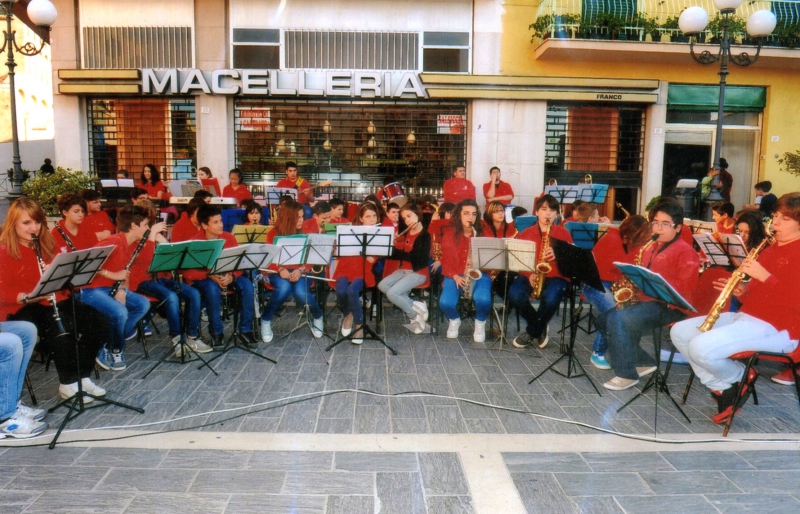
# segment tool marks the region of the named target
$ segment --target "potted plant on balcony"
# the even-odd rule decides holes
[[[640,41],[647,41],[647,37],[650,36],[650,41],[656,42],[660,41],[660,36],[658,20],[656,17],[649,17],[645,14],[640,12],[636,16],[634,20],[634,24],[637,28],[638,26],[639,36]]]
[[[740,18],[735,15],[729,17],[728,25],[729,41],[734,42],[741,43],[746,35],[746,20]],[[709,21],[706,31],[706,42],[714,44],[719,43],[722,32],[723,24],[723,19],[718,13],[714,18]]]
[[[534,23],[529,25],[529,29],[532,30],[532,34],[531,43],[536,39],[547,40],[551,35],[551,31],[554,38],[564,39],[573,37],[570,30],[574,25],[579,25],[580,17],[572,14],[564,14],[556,15],[546,14],[548,15],[539,16]]]
[[[679,16],[673,17],[668,17],[663,24],[661,24],[660,28],[665,30],[670,42],[676,42],[683,43],[688,42],[688,37],[680,30],[679,25]]]
[[[796,22],[791,23],[780,23],[773,32],[771,37],[766,40],[763,44],[768,45],[770,41],[774,41],[773,45],[795,49],[800,45],[800,23]]]

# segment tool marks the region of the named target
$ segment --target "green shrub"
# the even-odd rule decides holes
[[[800,176],[800,150],[795,152],[785,152],[781,158],[777,161],[781,167],[782,171],[784,171],[797,176]]]
[[[55,173],[41,176],[27,180],[22,187],[22,193],[31,198],[41,205],[47,215],[52,216],[58,216],[56,201],[59,196],[66,193],[78,193],[85,189],[94,189],[96,177],[92,174],[79,171],[74,172],[69,168],[57,167]]]

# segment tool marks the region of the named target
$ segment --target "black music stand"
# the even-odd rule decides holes
[[[268,227],[264,225],[240,225],[242,224],[233,226],[232,233],[239,245],[258,243],[262,244],[266,243],[266,236]]]
[[[302,275],[306,280],[310,279],[325,281],[332,281],[323,277],[311,275],[305,270],[305,266],[320,266],[325,267],[330,265],[335,241],[335,237],[324,234],[308,234],[302,235],[275,237],[275,243],[280,249],[277,259],[278,264],[283,266],[292,265],[304,266]],[[310,284],[305,288],[303,311],[296,325],[290,332],[279,338],[276,342],[287,338],[304,327],[308,328],[312,336],[319,345],[319,338],[314,335],[310,308],[308,304],[308,296],[310,292]],[[334,341],[334,339],[323,331],[322,336]]]
[[[551,239],[551,242],[560,273],[571,280],[570,288],[575,288],[578,283],[584,283],[600,291],[605,291],[592,252],[569,243],[556,239]],[[561,342],[560,346],[562,355],[531,380],[529,384],[534,382],[546,372],[550,370],[568,379],[586,377],[598,395],[603,396],[590,376],[574,354],[574,348],[577,332],[578,321],[583,306],[575,307],[575,294],[569,294],[569,309],[571,321],[569,342],[564,345],[564,335],[566,331],[566,323],[567,309],[565,300],[564,313],[562,319]],[[564,358],[568,359],[566,372],[562,372],[554,368]]]
[[[274,245],[262,244],[253,244],[224,249],[208,275],[232,273],[238,271],[256,270],[267,267],[277,254],[278,247]],[[232,349],[237,348],[276,364],[276,361],[253,350],[247,346],[247,342],[244,337],[239,331],[239,309],[234,309],[233,320],[233,330],[220,353],[208,361],[210,363],[222,356]],[[254,287],[254,296],[256,291]]]
[[[748,252],[743,242],[738,235],[732,234],[721,234],[697,233],[692,236],[702,251],[705,253],[713,265],[722,266],[740,266],[743,261],[746,257]]]
[[[165,243],[157,245],[148,273],[153,274],[163,272],[179,272],[184,270],[209,268],[218,258],[225,242],[221,240],[192,240],[178,243]],[[184,364],[195,359],[191,357],[187,359],[186,355],[193,355],[203,362],[203,366],[207,366],[215,375],[219,375],[209,364],[209,363],[189,346],[184,339],[180,338],[179,342],[173,345],[162,357],[141,379],[147,378],[162,362],[177,362]],[[181,351],[180,361],[167,361],[168,357],[179,347]],[[183,324],[184,318],[181,314],[181,321]]]
[[[608,184],[578,184],[579,194],[578,199],[579,199],[585,202],[600,204],[605,203],[608,192]]]
[[[80,348],[78,341],[75,288],[88,285],[92,280],[114,248],[113,246],[106,246],[66,253],[57,254],[29,296],[33,298],[49,295],[59,291],[69,290],[71,299],[73,324],[73,335],[75,343],[76,363],[80,370]],[[75,396],[64,400],[48,410],[49,414],[62,406],[68,406],[68,411],[49,446],[50,450],[54,448],[60,435],[68,422],[82,414],[89,409],[111,404],[140,413],[144,413],[143,409],[109,399],[105,396],[96,396],[84,391],[79,377],[77,383],[78,390]],[[90,407],[86,407],[84,398],[89,397],[98,402]]]
[[[354,256],[364,256],[362,268],[362,278],[364,282],[364,289],[362,293],[361,305],[363,317],[361,328],[363,332],[362,339],[378,341],[391,351],[393,355],[397,355],[397,351],[386,342],[367,322],[366,285],[366,256],[383,257],[389,257],[392,252],[394,237],[394,228],[377,226],[348,226],[337,226],[337,257]],[[355,337],[356,332],[355,327],[350,335],[340,337],[324,349],[328,351],[345,341],[352,341]]]
[[[630,280],[635,284],[642,293],[663,302],[696,312],[695,308],[684,299],[661,275],[641,266],[630,264],[615,262],[615,266]],[[655,429],[657,425],[658,401],[658,393],[663,391],[688,422],[692,423],[688,417],[670,393],[666,381],[666,374],[661,371],[660,353],[661,349],[661,338],[654,338],[654,351],[656,363],[656,371],[652,373],[647,382],[640,392],[618,408],[618,413],[638,398],[642,396],[651,388],[655,388],[656,394],[655,403],[656,409],[655,413],[656,419]]]

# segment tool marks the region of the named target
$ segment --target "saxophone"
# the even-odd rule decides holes
[[[621,279],[613,283],[611,287],[611,291],[616,302],[616,309],[623,309],[634,305],[638,303],[637,293],[638,289],[632,281],[623,275]],[[641,266],[644,253],[657,239],[658,235],[653,235],[647,243],[641,247],[634,262],[635,266]]]
[[[465,299],[471,299],[474,286],[474,281],[479,280],[483,274],[479,269],[472,269],[471,253],[468,251],[466,266],[464,274],[465,282],[462,295]],[[475,231],[474,227],[471,227],[473,231],[473,238],[475,235]]]
[[[548,224],[546,232],[543,234],[540,253],[535,269],[534,280],[532,286],[533,291],[531,297],[537,300],[542,295],[546,275],[552,270],[552,266],[546,260],[545,254],[550,245],[550,233],[551,225]]]
[[[628,219],[630,216],[630,212],[625,209],[621,203],[617,202],[615,202],[617,207],[618,208],[622,211],[625,217],[624,219]]]
[[[710,310],[706,318],[698,328],[702,332],[706,332],[712,329],[723,310],[729,298],[733,293],[739,284],[746,278],[746,275],[739,267],[732,275],[728,281]],[[756,247],[749,251],[746,259],[757,260],[760,253],[769,245],[774,243],[774,239],[771,235],[770,229],[771,219],[766,223],[766,229],[767,237]]]

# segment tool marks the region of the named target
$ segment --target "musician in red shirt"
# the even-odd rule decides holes
[[[205,199],[199,198],[193,198],[187,205],[181,217],[175,224],[172,229],[170,237],[170,242],[182,242],[193,238],[201,228],[197,219],[197,212],[200,207],[206,205]]]
[[[348,218],[344,217],[344,212],[345,204],[343,200],[337,198],[333,198],[328,201],[331,208],[331,216],[330,223],[335,224],[343,224],[351,222]]]
[[[199,269],[183,271],[184,278],[200,291],[207,312],[212,343],[214,347],[224,347],[224,328],[221,317],[222,303],[222,290],[228,286],[235,287],[239,295],[239,308],[241,315],[239,330],[249,347],[257,346],[253,333],[254,303],[254,290],[252,281],[240,271],[226,274],[209,274],[210,269]],[[219,207],[212,205],[204,205],[198,209],[197,216],[201,229],[192,239],[203,240],[224,239],[224,248],[236,247],[238,243],[233,235],[223,230],[222,216]]]
[[[734,218],[734,206],[731,202],[725,201],[722,201],[712,204],[712,216],[713,220],[716,224],[716,232],[720,234],[731,234],[735,233],[736,224]]]
[[[646,376],[656,370],[654,358],[643,350],[639,344],[643,333],[655,327],[665,325],[683,318],[685,314],[679,309],[638,292],[636,296],[638,303],[624,308],[611,309],[600,315],[597,320],[598,328],[607,340],[611,366],[616,376],[603,385],[609,390],[623,390],[638,384],[640,376]],[[684,209],[674,199],[664,198],[651,209],[651,244],[643,251],[641,265],[662,276],[690,305],[693,301],[693,294],[698,285],[699,265],[699,255],[679,236],[683,227]]]
[[[330,222],[331,216],[331,206],[325,201],[319,201],[314,205],[312,218],[304,221],[302,228],[302,234],[324,234],[325,232],[324,224]]]
[[[161,200],[165,193],[165,187],[163,183],[160,179],[159,173],[155,165],[151,164],[145,164],[143,168],[138,187],[146,191],[149,199],[157,202]]]
[[[444,182],[443,191],[444,202],[456,204],[465,199],[469,199],[476,200],[476,192],[475,187],[472,182],[466,179],[466,170],[464,166],[457,166],[453,172],[453,177]]]
[[[86,215],[83,228],[88,232],[96,233],[97,239],[101,240],[115,232],[116,228],[109,218],[108,213],[102,210],[101,195],[98,191],[89,189],[81,191],[80,195],[86,203]]]
[[[240,169],[235,168],[230,170],[229,175],[229,184],[223,188],[221,196],[236,199],[237,205],[241,205],[243,201],[252,199],[252,196],[249,190],[242,180],[242,173]]]
[[[57,221],[50,234],[55,237],[57,252],[64,253],[91,248],[98,242],[97,236],[92,230],[85,228],[84,224],[86,219],[86,203],[78,194],[65,194],[58,197],[57,204],[63,218]]]
[[[699,317],[680,322],[671,329],[672,343],[689,361],[696,375],[712,392],[718,400],[718,413],[713,419],[715,423],[725,423],[734,411],[741,408],[749,396],[757,376],[754,367],[749,377],[743,377],[744,365],[729,358],[732,354],[747,351],[765,351],[779,353],[792,353],[796,350],[800,336],[800,248],[800,192],[783,195],[776,203],[772,226],[775,242],[762,251],[756,259],[746,259],[738,269],[752,278],[747,285],[739,284],[733,293],[743,304],[737,313],[723,312],[709,331],[701,332],[698,328],[705,318]],[[741,398],[735,398],[741,380],[748,382]],[[717,281],[714,286],[721,291],[727,281]]]
[[[36,254],[33,235],[37,236],[43,262],[48,265],[59,251],[52,236],[47,230],[47,221],[43,210],[37,203],[29,198],[18,198],[10,205],[0,237],[0,319],[5,320],[9,317],[16,321],[27,321],[36,325],[40,339],[40,350],[46,354],[52,353],[59,380],[59,394],[64,400],[73,397],[78,391],[77,381],[81,380],[82,389],[95,396],[104,396],[106,391],[92,382],[89,376],[94,368],[94,358],[109,330],[105,318],[96,310],[80,302],[76,302],[77,329],[82,336],[78,339],[80,362],[76,362],[76,348],[72,330],[72,306],[64,291],[55,294],[58,309],[66,335],[61,332],[54,318],[54,308],[47,297],[29,297],[41,276]],[[94,400],[90,397],[85,397],[84,404]]]
[[[513,190],[509,184],[500,180],[501,174],[499,167],[495,166],[490,169],[490,181],[483,185],[483,192],[486,202],[498,201],[505,205],[509,205],[514,198],[514,194]]]
[[[457,340],[461,321],[457,306],[467,284],[466,268],[477,269],[477,263],[472,263],[468,266],[470,250],[470,238],[484,236],[477,203],[471,199],[461,201],[456,207],[453,216],[453,222],[444,232],[442,243],[444,250],[441,261],[442,265],[443,285],[440,301],[440,308],[449,321],[447,338]],[[476,312],[473,339],[476,342],[485,342],[485,325],[491,306],[492,295],[491,278],[488,273],[483,273],[480,278],[470,278],[471,297],[475,304]]]
[[[363,311],[361,301],[361,294],[364,289],[375,287],[376,281],[372,269],[377,259],[373,257],[355,256],[338,257],[336,269],[333,276],[337,301],[337,305],[344,315],[341,331],[343,336],[348,336],[354,331],[352,344],[361,344],[363,340],[363,332],[361,328],[364,322]],[[375,226],[378,221],[378,212],[376,207],[368,202],[359,207],[357,217],[352,225]]]
[[[521,271],[519,276],[510,287],[509,292],[510,301],[527,323],[526,329],[511,342],[516,348],[525,348],[536,340],[538,348],[544,348],[548,342],[548,323],[555,313],[567,289],[568,281],[559,272],[552,246],[548,244],[546,248],[542,248],[544,235],[549,233],[549,238],[572,243],[572,237],[566,229],[555,224],[559,205],[557,200],[551,195],[544,195],[535,203],[537,223],[527,229],[518,235],[517,239],[536,242],[536,262],[541,263],[540,257],[544,251],[544,259],[552,268],[543,278],[544,282],[538,310],[531,305],[530,298],[537,279],[537,273]]]
[[[105,370],[123,371],[126,367],[124,351],[126,336],[135,332],[136,325],[149,309],[150,305],[148,299],[128,289],[130,272],[126,267],[132,264],[133,255],[149,226],[146,209],[134,205],[121,208],[117,214],[117,233],[99,242],[96,246],[111,246],[115,247],[90,285],[79,290],[76,294],[77,299],[93,307],[105,315],[110,322],[113,341],[108,345],[101,347],[96,359],[97,364]],[[111,289],[119,281],[123,281],[115,296],[110,296]]]
[[[310,206],[315,200],[312,189],[308,181],[298,176],[298,170],[295,162],[290,161],[285,164],[286,177],[278,182],[275,187],[279,188],[296,189],[297,193],[296,201],[303,206],[304,214],[304,218],[308,219],[312,216],[312,212]]]

